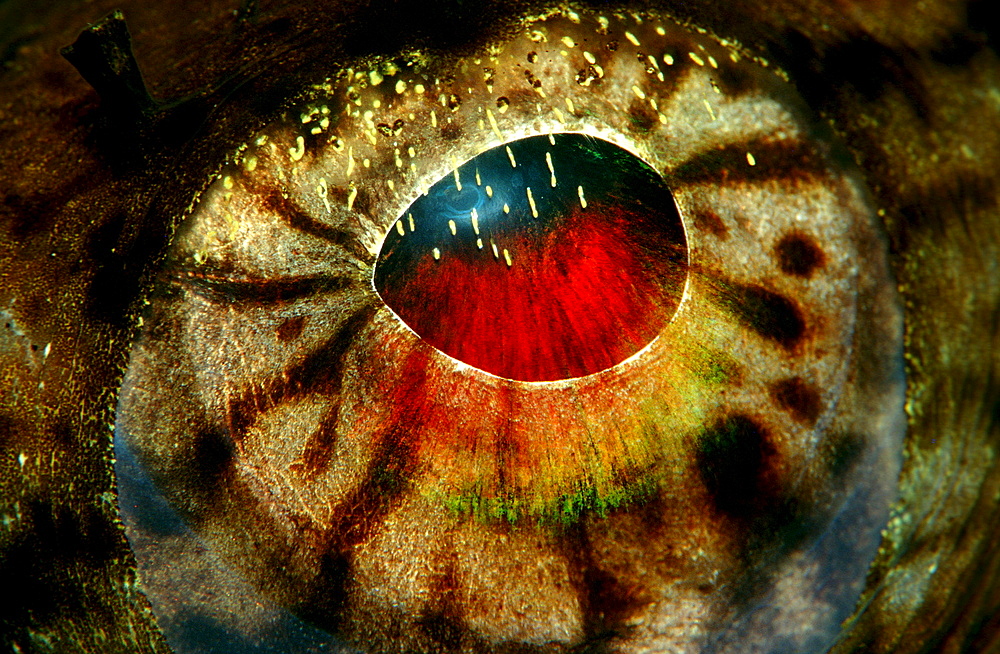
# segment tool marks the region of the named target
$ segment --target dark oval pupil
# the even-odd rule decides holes
[[[521,381],[548,381],[585,376],[619,364],[651,342],[671,318],[680,301],[687,273],[686,239],[674,200],[663,179],[639,158],[610,142],[579,134],[563,133],[525,138],[481,153],[441,180],[411,204],[386,235],[375,269],[374,285],[383,300],[417,335],[453,358],[497,376]]]

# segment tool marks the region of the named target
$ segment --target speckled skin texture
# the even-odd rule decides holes
[[[4,66],[0,79],[0,230],[0,393],[0,589],[0,643],[12,651],[168,651],[136,583],[135,564],[118,521],[109,430],[139,307],[175,223],[235,145],[296,99],[319,69],[332,70],[359,56],[391,52],[422,41],[460,52],[501,31],[523,8],[503,3],[475,7],[342,3],[330,8],[251,2],[244,11],[222,2],[156,6],[58,3],[31,7],[10,0],[0,5]],[[998,236],[997,167],[998,71],[996,57],[973,8],[971,31],[962,4],[842,3],[828,6],[784,1],[762,11],[746,3],[676,3],[674,14],[742,44],[786,71],[809,105],[840,135],[866,177],[888,234],[891,262],[906,310],[907,412],[910,422],[898,502],[859,606],[835,651],[988,651],[997,645],[998,582],[996,437],[996,336]],[[147,86],[158,101],[200,97],[157,118],[130,121],[105,104],[58,53],[87,24],[118,5],[125,10]]]

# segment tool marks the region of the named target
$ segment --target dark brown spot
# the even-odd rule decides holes
[[[804,278],[810,278],[816,269],[825,265],[826,258],[825,254],[812,237],[797,231],[794,231],[783,236],[775,246],[774,251],[781,269],[786,274]]]
[[[796,421],[810,426],[814,424],[820,415],[822,408],[821,399],[818,391],[800,377],[794,377],[771,384],[770,392],[772,399],[792,416]]]
[[[656,113],[645,103],[635,100],[632,103],[628,111],[628,116],[630,120],[630,128],[634,131],[642,133],[648,132],[656,125],[658,118]]]
[[[504,96],[502,96],[496,99],[496,106],[501,109],[507,108],[510,104],[510,100]]]
[[[774,467],[777,452],[770,439],[770,435],[757,421],[745,415],[734,415],[720,421],[702,433],[698,439],[696,459],[699,472],[715,508],[722,513],[738,518],[752,518],[757,512],[774,507],[780,487],[775,478]]]
[[[302,315],[286,318],[276,331],[276,335],[279,340],[283,342],[288,342],[297,339],[302,333],[307,317]]]
[[[618,50],[619,46],[619,42],[616,40],[611,40],[606,44],[606,48],[610,51],[614,52]]]
[[[405,121],[402,119],[398,119],[393,122],[392,127],[392,135],[399,135],[405,125]]]
[[[728,238],[729,229],[718,214],[710,209],[697,212],[693,216],[693,223],[695,227],[702,231],[710,233],[721,240],[724,240]]]
[[[532,51],[528,53],[527,52],[527,57],[526,57],[528,62],[533,64],[537,62],[538,60],[538,55],[536,51]]]
[[[462,137],[463,131],[459,125],[454,123],[449,123],[442,127],[440,134],[442,138],[447,141],[456,141]]]
[[[450,93],[447,99],[447,104],[448,108],[452,111],[457,111],[462,104],[462,100],[460,96],[454,93]]]
[[[738,97],[750,91],[754,85],[754,79],[746,69],[742,66],[731,66],[723,64],[718,70],[716,81],[722,93],[729,97]]]
[[[385,123],[380,123],[376,125],[376,129],[385,136],[392,136],[393,132],[392,127]]]
[[[797,305],[792,300],[757,285],[742,285],[734,283],[717,284],[716,291],[717,300],[747,327],[762,336],[776,342],[787,350],[793,349],[802,339],[806,330],[805,322]]]

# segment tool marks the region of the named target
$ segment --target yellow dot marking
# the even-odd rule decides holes
[[[571,37],[567,36],[563,36],[561,41],[566,47],[571,48],[575,48],[576,44]]]
[[[395,225],[396,229],[396,230],[400,236],[405,236],[405,231],[403,225],[401,221],[397,221]]]
[[[358,194],[358,190],[352,183],[350,190],[347,201],[347,207],[349,211],[353,209],[353,204]]]
[[[418,94],[422,94],[425,92],[425,88],[423,84],[422,84],[417,83],[414,87],[414,91]]]
[[[699,66],[704,66],[705,64],[704,60],[695,52],[689,52],[689,57],[693,62]]]
[[[499,251],[497,246],[494,241],[490,238],[491,247],[495,258],[499,259]]]
[[[578,186],[578,194],[582,210],[587,208],[587,204],[586,200],[584,196],[584,191],[582,186]]]
[[[348,162],[346,174],[347,177],[350,177],[354,169],[355,165],[355,160],[353,156],[353,146],[348,146]]]
[[[517,165],[513,152],[509,146],[505,146],[506,152],[509,158],[511,164],[514,169]]]
[[[457,226],[454,220],[449,220],[448,223],[449,225],[449,229],[452,235],[457,235]]]
[[[710,116],[712,121],[716,120],[714,112],[710,104],[706,98],[703,102]]]
[[[491,128],[493,132],[497,138],[502,140],[503,136],[500,130],[496,119],[494,114],[491,109],[487,108],[486,111],[487,115]]]
[[[436,128],[437,126],[437,119],[436,112],[432,109],[430,115],[431,119],[431,123],[432,127]]]
[[[588,51],[583,51],[583,55],[586,61],[590,64],[596,64],[596,58],[593,54]]]
[[[304,156],[305,150],[305,146],[304,137],[300,136],[296,136],[296,148],[290,148],[289,151],[292,161],[298,161]]]
[[[663,59],[664,63],[672,66],[674,63],[674,58],[669,54],[664,54]]]
[[[408,213],[408,218],[409,228],[411,232],[415,231],[415,224],[414,219],[412,213]]]
[[[477,248],[481,250],[484,246],[483,242],[481,238],[477,238],[476,244],[477,242]]]
[[[395,91],[397,94],[401,94],[405,92],[406,88],[406,82],[402,80],[398,80],[395,85]]]
[[[408,147],[407,153],[410,158],[414,158],[415,156],[415,149],[411,146],[412,147]]]
[[[384,79],[382,75],[377,71],[369,71],[369,81],[372,86],[378,86]]]
[[[626,38],[635,46],[640,46],[640,42],[635,35],[628,31],[626,31],[625,34]]]
[[[460,174],[458,168],[458,164],[457,160],[453,155],[452,160],[452,164],[454,168],[453,173],[455,181],[456,190],[461,193],[462,187],[460,179]]]
[[[390,179],[391,180],[387,180],[387,186],[389,187],[390,191],[395,191],[395,185],[394,181]]]
[[[509,214],[510,213],[510,209],[508,204],[505,203],[503,207],[503,210],[505,214]]]
[[[662,26],[657,26],[655,29],[656,33],[660,36],[664,36],[666,35],[666,31],[665,30]]]
[[[565,120],[562,111],[557,107],[553,107],[552,109],[557,119],[561,124],[565,124]]]
[[[316,135],[320,134],[322,132],[322,128],[318,126],[314,127],[310,130],[310,134]]]
[[[746,155],[747,161],[750,166],[755,166],[756,162],[755,158],[752,154],[748,152]]]
[[[364,158],[362,163],[365,168],[370,168],[371,164],[370,159],[366,158]]]
[[[528,199],[532,214],[533,218],[538,218],[538,214],[535,202],[532,191],[530,187],[526,187],[526,194]]]
[[[512,266],[512,260],[511,256],[508,251],[505,247],[505,249],[503,249],[503,253],[505,261],[508,267]]]
[[[372,100],[372,105],[374,109],[378,109],[382,106],[381,100],[377,99]]]
[[[493,196],[493,191],[492,186],[488,185],[484,188],[486,188],[486,192],[488,196],[488,197],[492,198]]]
[[[228,176],[225,176],[223,180],[223,184],[226,189],[232,189],[234,185],[234,183],[232,177],[227,175]]]
[[[435,247],[432,251],[433,256],[435,260],[440,260],[441,254],[439,249]]]
[[[481,187],[482,183],[479,168],[478,170],[478,166],[475,170],[475,175],[476,185]]]
[[[478,219],[478,215],[477,211],[474,207],[470,213],[471,222],[474,230],[474,233],[478,235],[480,233]]]
[[[258,161],[256,157],[252,156],[245,161],[245,168],[249,171],[254,171],[257,165]]]
[[[718,69],[718,64],[714,57],[710,56],[709,55],[708,59],[710,66],[715,69]]]
[[[568,98],[568,96],[565,100],[566,105],[568,110],[571,114],[575,114],[575,106],[572,100],[572,99]]]
[[[639,100],[645,100],[646,96],[642,89],[637,86],[633,85],[631,88],[633,92]]]

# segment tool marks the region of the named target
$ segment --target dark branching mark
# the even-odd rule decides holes
[[[601,568],[598,561],[594,561],[592,547],[583,522],[578,522],[569,526],[562,535],[563,550],[570,572],[570,581],[575,590],[583,613],[585,641],[582,651],[593,652],[606,652],[605,646],[613,639],[627,635],[629,619],[636,615],[651,601],[649,593],[645,589],[617,578],[614,574]]]
[[[170,275],[167,281],[188,289],[199,296],[214,303],[239,305],[249,307],[295,301],[304,298],[322,294],[339,292],[351,284],[350,278],[324,275],[302,276],[279,278],[247,278],[243,279],[190,272],[178,272]]]
[[[371,304],[357,312],[340,326],[336,334],[310,354],[302,362],[283,372],[273,376],[261,384],[251,383],[230,400],[229,415],[231,437],[236,441],[241,440],[250,426],[255,422],[258,416],[285,401],[314,392],[320,392],[326,395],[339,395],[342,382],[344,356],[358,334],[371,319],[376,309]]]
[[[284,197],[278,190],[271,190],[262,196],[264,207],[278,216],[294,229],[342,247],[362,261],[369,263],[374,259],[373,255],[364,247],[355,234],[349,231],[331,226],[316,219],[307,213],[292,200]]]
[[[798,422],[811,426],[817,421],[822,409],[821,399],[817,390],[800,377],[794,377],[774,383],[770,388],[771,397],[780,407],[787,411]]]
[[[775,246],[774,250],[780,269],[786,274],[804,278],[810,278],[815,270],[825,265],[826,255],[813,238],[798,231],[793,231],[783,236]]]
[[[803,141],[762,139],[729,145],[696,154],[673,170],[664,171],[670,184],[687,185],[707,183],[725,184],[730,183],[758,183],[772,181],[799,182],[826,175],[828,171],[827,164],[814,145]],[[753,155],[755,163],[751,165],[747,158],[748,153]]]
[[[798,306],[790,299],[759,286],[733,283],[718,283],[715,289],[716,300],[734,315],[747,327],[763,337],[774,341],[787,350],[795,349],[807,331],[805,321]]]
[[[753,518],[759,512],[774,506],[778,489],[771,471],[777,453],[770,439],[770,435],[755,419],[742,415],[734,415],[720,421],[700,435],[697,445],[697,465],[703,481],[717,510],[732,517],[746,519]]]

